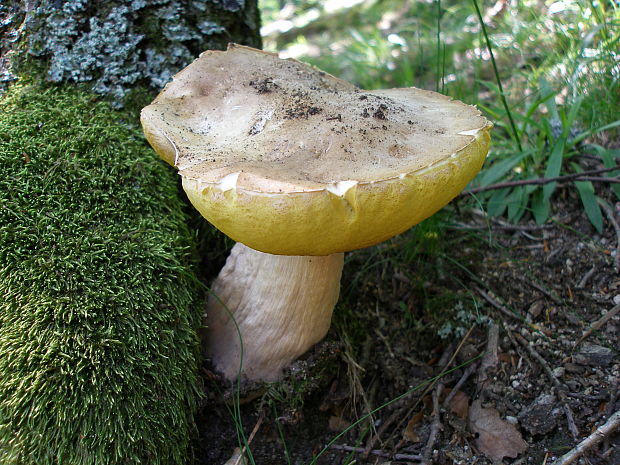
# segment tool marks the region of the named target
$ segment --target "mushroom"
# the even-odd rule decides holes
[[[175,76],[151,104],[142,110],[141,119],[147,140],[163,159],[177,168],[190,201],[207,220],[237,242],[212,287],[213,294],[207,305],[207,352],[217,370],[231,380],[241,373],[250,380],[270,381],[278,379],[286,367],[326,335],[339,292],[344,252],[373,245],[404,231],[436,212],[456,196],[479,171],[488,151],[491,125],[476,108],[437,93],[413,88],[365,91],[298,61],[281,59],[275,54],[233,44],[225,51],[208,51]]]

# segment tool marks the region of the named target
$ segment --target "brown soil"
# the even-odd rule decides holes
[[[614,265],[618,252],[616,232],[607,217],[603,234],[598,234],[587,220],[573,189],[560,189],[554,203],[555,219],[543,227],[528,221],[513,226],[473,211],[466,214],[445,214],[386,244],[349,254],[342,284],[342,296],[328,340],[295,365],[284,382],[254,392],[257,397],[239,408],[246,437],[255,431],[250,447],[255,464],[308,464],[325,449],[315,464],[493,464],[551,464],[620,409],[618,386],[620,375],[620,312],[605,322],[602,317],[620,304],[620,275]],[[226,464],[239,443],[231,414],[234,409],[222,400],[221,388],[205,368],[208,395],[199,420],[200,437],[195,453],[199,464]],[[617,430],[575,463],[620,465],[620,434]],[[620,218],[620,204],[607,194],[616,219]],[[389,402],[386,406],[338,436],[369,412]],[[583,336],[598,321],[601,327]]]

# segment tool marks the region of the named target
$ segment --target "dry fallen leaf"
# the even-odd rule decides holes
[[[339,416],[331,416],[329,419],[328,428],[329,426],[330,431],[338,432],[342,432],[343,431],[350,426],[350,422],[346,420]]]
[[[403,432],[403,439],[404,439],[413,443],[416,443],[420,441],[420,439],[416,432],[415,433],[414,427],[420,422],[424,415],[424,411],[420,411],[411,418],[405,428]]]
[[[450,411],[460,418],[465,419],[467,418],[469,410],[469,398],[466,394],[461,391],[457,391],[451,400],[448,407],[449,407]]]
[[[501,419],[498,411],[491,408],[483,408],[480,400],[475,400],[470,408],[469,415],[470,428],[477,436],[476,445],[479,450],[495,462],[499,462],[505,457],[515,458],[527,449],[527,444],[515,426]]]

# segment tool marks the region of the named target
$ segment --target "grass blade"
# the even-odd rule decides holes
[[[472,0],[476,11],[490,56],[494,72],[500,92],[499,96],[505,109],[507,115],[509,119],[514,139],[520,152],[524,151],[520,141],[520,137],[518,132],[505,96],[498,70],[494,56],[492,46],[486,30],[486,28],[477,0]]]
[[[542,189],[535,191],[532,197],[532,211],[534,215],[535,221],[539,224],[546,222],[549,216],[550,208],[550,204],[548,200],[544,200],[543,192]]]
[[[599,133],[615,128],[620,127],[620,119],[613,122],[600,127],[585,131],[581,133],[571,140],[571,145],[575,145],[587,138]]]
[[[597,201],[597,199],[592,182],[588,181],[582,181],[578,182],[574,182],[585,210],[587,216],[591,223],[600,234],[603,229],[603,220],[601,211]]]
[[[561,137],[562,138],[557,139],[552,150],[552,152],[548,160],[547,167],[545,171],[545,178],[554,178],[560,175],[562,165],[566,139]],[[557,184],[556,182],[547,184],[543,188],[543,201],[548,202]]]
[[[506,209],[507,205],[506,199],[511,190],[506,188],[495,191],[487,203],[487,214],[492,217],[494,217],[502,215]]]
[[[520,163],[524,158],[533,153],[533,150],[527,150],[521,153],[518,153],[508,158],[503,159],[495,163],[489,168],[483,171],[478,180],[478,185],[482,187],[492,184],[505,177],[507,173]]]
[[[574,182],[578,192],[586,214],[591,223],[600,234],[603,229],[603,219],[602,214],[592,182],[587,181]],[[580,166],[573,162],[571,165],[576,172],[581,172],[583,171]]]

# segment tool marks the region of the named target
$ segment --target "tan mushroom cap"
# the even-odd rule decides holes
[[[490,124],[476,108],[433,92],[412,88],[365,91],[300,62],[280,59],[277,55],[232,44],[226,52],[207,51],[175,77],[152,103],[143,109],[141,118],[146,138],[163,159],[179,169],[188,198],[207,220],[235,240],[257,250],[273,254],[294,255],[325,255],[373,245],[406,230],[440,209],[459,193],[480,169],[488,151]]]

